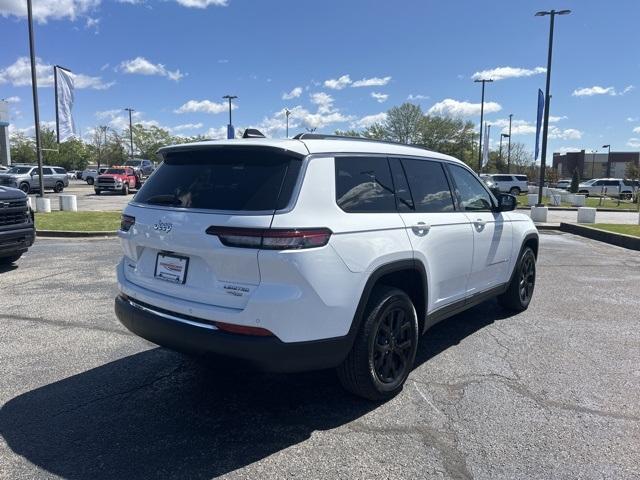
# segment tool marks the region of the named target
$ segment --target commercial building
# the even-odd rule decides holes
[[[588,152],[582,150],[577,152],[557,153],[553,153],[553,168],[556,169],[560,178],[571,178],[576,167],[580,173],[581,179],[601,178],[605,177],[618,178],[625,178],[628,165],[632,163],[640,167],[640,152],[616,152],[612,151],[609,156],[607,152],[602,153]],[[610,172],[607,176],[607,168],[608,160],[610,160]]]

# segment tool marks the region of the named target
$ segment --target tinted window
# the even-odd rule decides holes
[[[143,186],[135,198],[136,202],[151,204],[203,209],[234,211],[259,211],[280,209],[288,205],[301,165],[301,158],[264,148],[240,147],[214,148],[168,152],[162,164]]]
[[[16,174],[26,174],[30,172],[32,167],[11,167],[7,172],[7,173]]]
[[[454,165],[449,166],[456,188],[456,192],[460,199],[461,205],[463,209],[468,211],[481,210],[492,210],[491,196],[476,177],[465,168]]]
[[[447,179],[442,166],[440,162],[419,160],[413,160],[405,159],[401,161],[404,167],[415,206],[415,211],[428,213],[441,212],[450,212],[454,210],[454,204],[453,199]]]
[[[509,175],[494,175],[493,178],[496,181],[501,182],[508,181],[512,181],[512,177]]]
[[[398,211],[405,212],[410,212],[415,211],[414,202],[409,187],[404,169],[399,159],[395,158],[389,159],[393,181],[396,197]]]
[[[610,181],[605,181],[604,185],[605,184],[607,186],[619,186],[619,181],[615,180],[608,180]]]
[[[389,166],[386,157],[339,157],[335,159],[336,177],[336,199],[338,206],[347,212],[396,212],[395,199]]]
[[[53,175],[54,173],[52,169],[50,168],[44,167],[43,170],[43,174],[46,175]]]
[[[515,178],[520,181],[528,181],[528,179],[526,175],[515,175]]]
[[[55,173],[60,174],[66,174],[66,170],[64,168],[58,167],[54,167],[53,169]]]

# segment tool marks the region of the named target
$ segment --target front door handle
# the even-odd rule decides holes
[[[425,236],[429,231],[431,227],[431,226],[427,224],[424,222],[417,222],[412,228],[413,233],[418,236]]]
[[[473,222],[476,226],[483,227],[487,224],[487,221],[481,219],[477,219],[477,220]]]

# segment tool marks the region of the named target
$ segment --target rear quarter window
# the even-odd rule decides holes
[[[139,191],[135,198],[138,203],[186,208],[229,211],[267,211],[285,208],[289,204],[295,184],[299,174],[302,161],[301,157],[275,149],[269,149],[262,147],[214,147],[171,151],[165,153],[164,161]]]
[[[336,157],[335,163],[336,201],[339,207],[347,213],[375,213],[396,212],[395,198],[388,161],[386,157]]]

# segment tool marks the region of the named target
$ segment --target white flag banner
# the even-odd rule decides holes
[[[58,67],[54,67],[54,72],[56,79],[57,105],[56,103],[57,119],[58,142],[63,142],[69,139],[77,136],[75,123],[73,119],[72,111],[74,102],[74,81],[73,76],[70,72]]]
[[[482,166],[486,166],[488,164],[489,158],[489,137],[490,125],[489,125],[485,123],[484,136],[483,141],[482,164]]]

